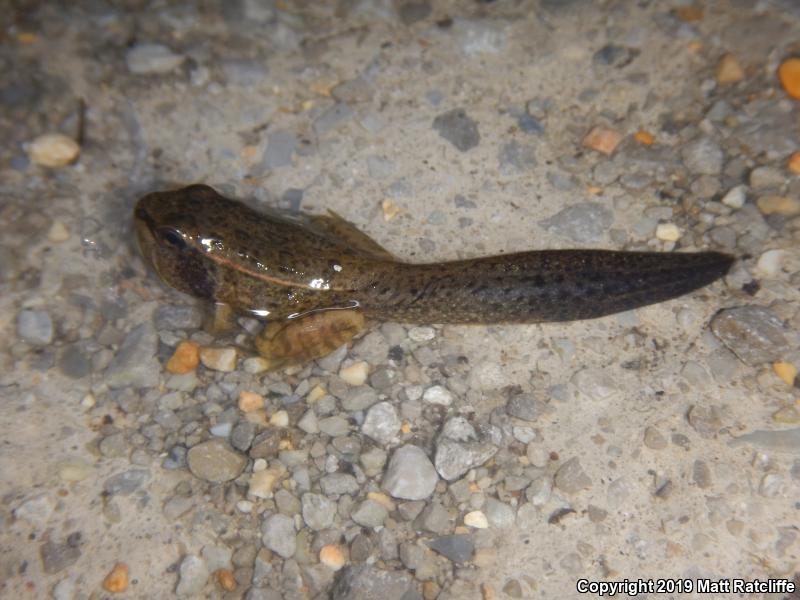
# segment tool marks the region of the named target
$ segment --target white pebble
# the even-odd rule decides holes
[[[254,374],[258,374],[266,371],[270,363],[265,359],[261,357],[249,357],[243,361],[243,368],[247,373]]]
[[[676,242],[681,236],[681,231],[674,223],[664,223],[658,225],[656,229],[656,236],[660,241]]]
[[[236,503],[237,509],[241,512],[247,514],[251,513],[253,506],[253,502],[246,500],[241,500]]]
[[[483,512],[479,511],[474,511],[466,514],[464,518],[464,523],[466,526],[478,529],[485,529],[489,527],[488,519]]]
[[[54,221],[51,226],[48,232],[47,236],[49,241],[55,243],[60,243],[65,241],[69,239],[69,231],[63,223],[59,221]]]
[[[80,152],[80,146],[71,138],[59,133],[51,133],[42,135],[33,140],[28,149],[28,153],[30,160],[34,163],[42,166],[54,168],[66,166],[75,160]]]
[[[757,264],[757,270],[763,275],[769,277],[774,277],[780,273],[783,260],[786,254],[784,250],[775,249],[764,252],[759,258]]]
[[[366,381],[369,369],[368,363],[364,361],[359,361],[341,369],[339,373],[339,377],[350,385],[355,386],[363,385]]]
[[[422,327],[414,327],[408,331],[408,335],[411,340],[419,343],[428,341],[433,340],[436,334],[435,330],[432,327],[424,326]]]
[[[746,199],[746,186],[740,185],[729,190],[722,199],[721,202],[725,205],[733,209],[738,210],[744,206]]]
[[[436,385],[429,388],[424,392],[423,399],[427,403],[445,406],[451,405],[453,401],[453,396],[451,392],[442,386]]]
[[[252,469],[254,473],[265,470],[267,467],[267,461],[262,458],[257,458],[254,462]]]
[[[200,349],[200,358],[203,365],[207,368],[218,371],[229,372],[235,370],[237,354],[235,348],[221,348],[205,347]]]
[[[272,415],[269,420],[270,424],[276,427],[284,428],[288,426],[289,420],[288,412],[284,410],[279,410]]]

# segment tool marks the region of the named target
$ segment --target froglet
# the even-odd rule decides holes
[[[226,198],[206,185],[192,185],[179,190],[150,193],[139,200],[134,211],[135,227],[142,254],[164,281],[180,291],[211,302],[235,314],[251,315],[268,323],[254,341],[257,349],[273,368],[325,356],[365,328],[365,319],[420,323],[531,323],[590,319],[671,299],[706,285],[727,273],[735,258],[719,252],[673,253],[570,249],[531,251],[445,262],[416,264],[400,261],[365,234],[334,213],[326,215],[289,215],[269,210],[257,211],[241,202]]]

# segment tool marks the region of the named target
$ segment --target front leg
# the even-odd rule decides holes
[[[275,369],[293,364],[304,363],[328,354],[347,342],[365,328],[364,316],[360,311],[352,309],[333,309],[313,313],[294,319],[269,323],[255,339],[255,345],[260,355],[269,361],[268,369]]]

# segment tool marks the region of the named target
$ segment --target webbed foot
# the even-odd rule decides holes
[[[316,312],[294,319],[269,323],[255,339],[255,345],[259,354],[269,361],[270,370],[293,364],[304,363],[328,354],[347,342],[365,328],[364,316],[360,311],[351,309],[335,309]]]

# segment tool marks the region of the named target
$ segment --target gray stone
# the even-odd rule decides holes
[[[36,346],[43,346],[48,345],[53,341],[54,330],[52,321],[48,312],[44,310],[23,310],[18,314],[17,321],[17,333],[20,338],[30,344]]]
[[[392,497],[410,500],[422,500],[430,496],[433,492],[439,479],[435,469],[428,457],[422,449],[413,445],[406,445],[396,449],[391,458],[382,482],[382,486]]]
[[[284,558],[290,558],[295,554],[296,548],[296,536],[294,526],[294,520],[290,517],[280,514],[273,514],[264,520],[262,527],[262,543],[268,548],[279,555]]]
[[[230,438],[231,445],[236,449],[243,452],[247,452],[251,445],[255,435],[256,428],[255,424],[245,419],[237,423],[234,427],[231,433]]]
[[[360,487],[355,477],[350,474],[338,473],[331,473],[322,477],[319,481],[324,494],[329,496],[333,495],[354,494],[358,492]]]
[[[316,135],[320,136],[325,134],[332,130],[346,120],[352,117],[353,111],[349,105],[342,103],[337,103],[325,111],[313,121],[313,129]]]
[[[361,503],[357,509],[351,513],[351,519],[361,526],[375,528],[381,526],[384,522],[388,515],[387,509],[380,503],[371,499],[367,499]]]
[[[163,74],[168,73],[180,65],[184,60],[184,56],[175,53],[169,48],[160,44],[138,44],[127,51],[126,56],[126,62],[128,69],[131,73],[140,75]]]
[[[711,321],[711,330],[727,347],[743,361],[752,366],[757,366],[763,363],[779,360],[789,352],[791,348],[786,336],[788,332],[781,320],[771,311],[764,307],[751,305],[721,310]]]
[[[198,556],[190,554],[184,556],[179,569],[179,580],[176,589],[176,594],[180,596],[195,597],[202,592],[209,577],[210,572],[204,560]]]
[[[369,386],[363,385],[349,389],[347,393],[342,399],[342,405],[345,410],[353,412],[367,409],[378,401],[378,393]]]
[[[430,3],[424,0],[422,1],[413,1],[405,2],[398,7],[398,12],[401,22],[406,25],[410,25],[423,20],[429,16],[432,11],[432,7]]]
[[[343,436],[349,434],[350,426],[348,421],[346,418],[339,416],[334,416],[318,420],[318,426],[321,432],[333,437]]]
[[[501,172],[507,174],[528,169],[534,169],[537,165],[537,161],[535,155],[535,150],[533,146],[521,144],[515,140],[502,145],[498,153],[498,160]]]
[[[192,305],[165,305],[157,307],[154,317],[155,327],[160,330],[164,329],[169,330],[196,329],[201,327],[203,323],[203,314],[199,307]]]
[[[266,64],[262,60],[246,59],[228,59],[220,61],[220,65],[225,79],[228,84],[246,87],[258,85],[262,83],[268,76],[269,72]]]
[[[436,534],[443,534],[451,532],[455,524],[455,520],[456,516],[449,511],[436,500],[426,506],[415,521],[415,527],[429,531]]]
[[[436,470],[442,478],[448,481],[454,481],[471,469],[483,464],[493,457],[498,448],[491,443],[482,441],[468,442],[460,442],[448,437],[440,436],[437,444],[434,462]]]
[[[529,421],[534,421],[549,412],[549,407],[546,403],[530,394],[526,393],[520,393],[512,397],[508,402],[506,406],[506,412],[510,415],[517,418]]]
[[[463,109],[454,109],[436,117],[433,122],[433,128],[439,133],[441,137],[453,144],[460,151],[465,152],[477,146],[480,141],[480,136],[478,130],[477,123],[469,117]]]
[[[267,147],[262,158],[261,165],[263,169],[268,170],[291,165],[293,153],[297,144],[297,139],[295,135],[289,132],[283,131],[277,131],[269,135]]]
[[[77,345],[71,345],[64,348],[60,354],[58,362],[59,368],[64,375],[73,379],[79,379],[89,374],[92,369],[92,362],[81,350]]]
[[[762,191],[770,189],[780,189],[786,182],[786,177],[783,171],[774,167],[765,166],[759,167],[752,170],[749,177],[749,182],[752,189],[756,191]]]
[[[724,156],[722,151],[717,143],[707,137],[700,137],[684,145],[681,151],[681,155],[684,165],[693,173],[703,175],[718,175],[722,170]]]
[[[387,177],[393,173],[396,168],[394,162],[384,157],[373,155],[367,157],[367,166],[370,177],[377,179],[382,179]]]
[[[51,540],[44,542],[40,547],[40,557],[42,561],[44,572],[48,574],[55,574],[76,563],[81,556],[81,552],[77,545],[73,545],[68,543],[58,543]]]
[[[147,387],[153,387],[158,384],[161,367],[155,356],[157,351],[158,339],[156,331],[151,323],[145,322],[132,329],[125,337],[123,341],[105,372],[105,383],[112,388],[117,388],[129,386],[140,388]]]
[[[656,427],[648,426],[644,432],[644,442],[645,446],[653,450],[661,450],[667,447],[667,440]]]
[[[307,526],[313,530],[318,531],[331,527],[333,523],[336,513],[336,504],[324,496],[312,493],[306,493],[301,497],[302,511],[303,518]]]
[[[611,226],[613,222],[613,216],[610,210],[598,203],[590,202],[583,202],[565,208],[549,218],[539,221],[540,225],[546,229],[579,242],[596,242],[602,240],[603,236]]]
[[[711,478],[711,472],[706,462],[701,460],[695,460],[692,469],[692,479],[696,486],[701,489],[706,489],[710,487],[712,483]]]
[[[592,482],[588,475],[584,472],[578,457],[573,457],[564,463],[556,472],[554,480],[556,487],[567,493],[575,493],[583,489],[590,487]]]
[[[190,471],[198,478],[215,483],[220,483],[234,479],[241,474],[247,462],[247,458],[229,446],[227,442],[221,439],[212,439],[194,446],[187,452],[187,463]]]
[[[512,507],[494,498],[488,498],[482,509],[492,527],[500,529],[508,528],[514,525],[515,521],[515,513]]]
[[[457,564],[463,564],[469,561],[472,557],[474,546],[472,539],[469,535],[456,534],[457,535],[442,536],[426,543],[431,549]]]
[[[106,479],[104,483],[104,489],[105,493],[111,496],[116,495],[129,495],[139,488],[149,479],[150,475],[149,470],[143,469],[130,469],[125,471],[111,476]]]
[[[364,564],[365,565],[347,566],[341,571],[330,591],[330,600],[405,600],[407,592],[414,589],[413,580],[408,573],[401,571],[388,571]]]
[[[366,415],[362,428],[362,433],[379,443],[384,444],[391,442],[400,430],[401,422],[396,410],[390,402],[381,402],[371,406]]]
[[[377,447],[373,447],[361,453],[359,457],[360,462],[367,476],[374,477],[381,473],[387,460],[387,453],[382,449]]]
[[[367,80],[362,77],[356,77],[356,78],[339,83],[331,91],[332,97],[338,101],[349,104],[368,102],[373,98],[374,92],[374,88]]]

